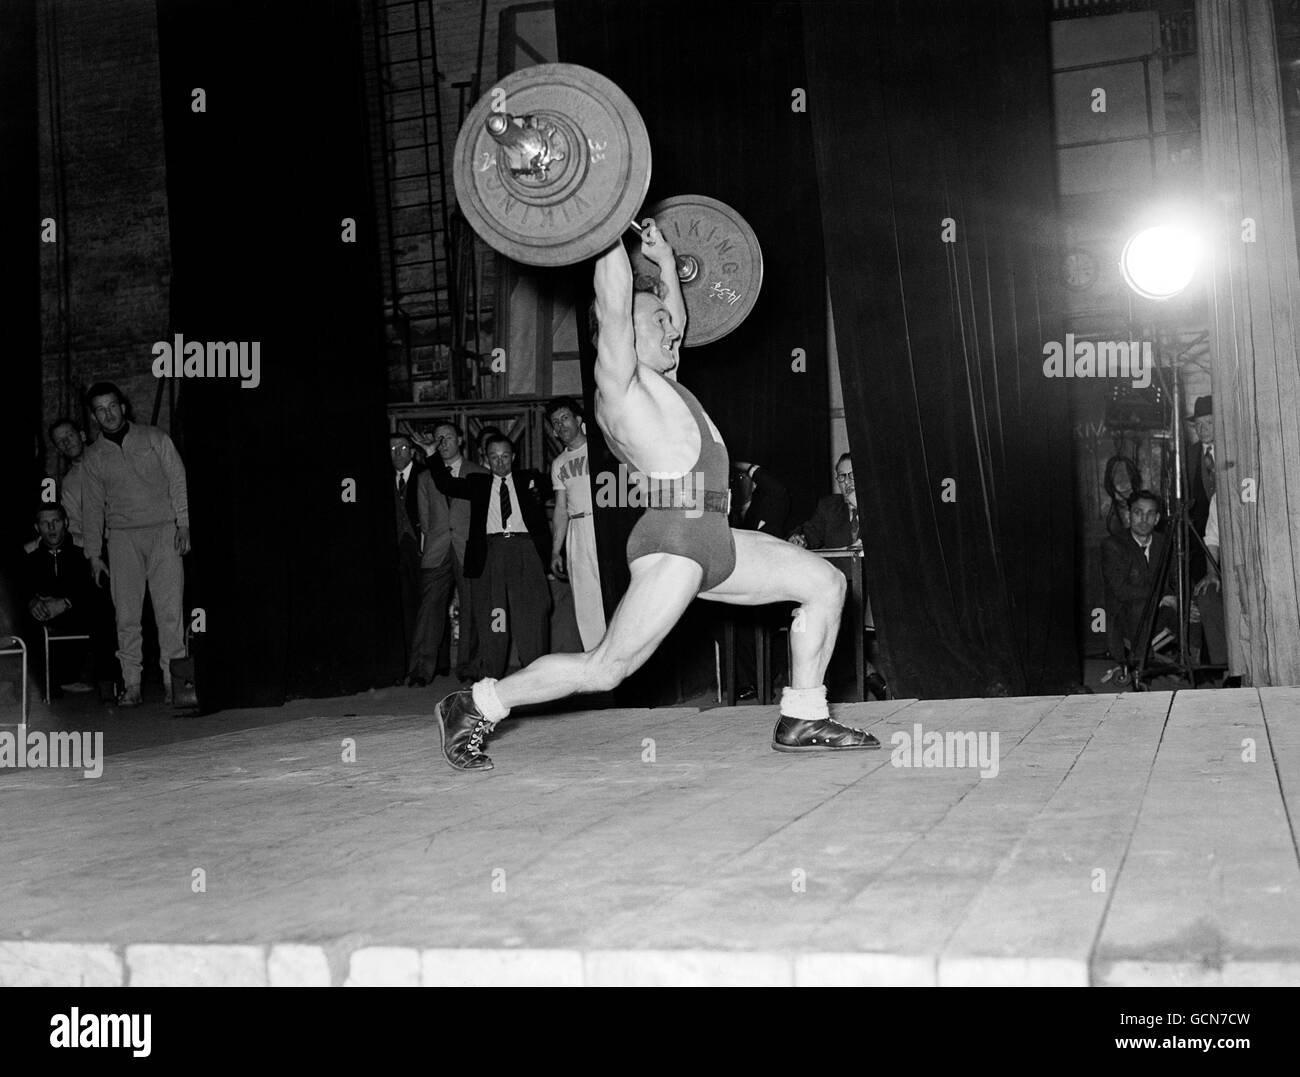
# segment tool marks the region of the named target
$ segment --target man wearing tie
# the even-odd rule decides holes
[[[430,500],[437,492],[432,489],[428,474],[414,462],[412,441],[404,434],[392,434],[390,438],[390,459],[395,472],[393,501],[398,541],[398,565],[405,658],[405,682],[408,686],[425,684],[430,677],[420,670],[420,644],[418,630],[421,601],[423,559]]]
[[[1216,480],[1214,443],[1215,437],[1212,396],[1206,395],[1196,400],[1192,417],[1197,443],[1191,446],[1187,455],[1188,503],[1188,518],[1197,535],[1203,539],[1205,535],[1211,500],[1216,492]],[[1207,573],[1204,552],[1199,542],[1190,542],[1189,577],[1194,581],[1199,580]]]
[[[470,529],[465,558],[465,576],[473,582],[471,588],[474,621],[478,636],[478,675],[500,679],[505,674],[512,640],[524,665],[549,652],[550,595],[545,573],[552,538],[544,507],[549,485],[536,470],[513,472],[513,446],[505,436],[493,436],[485,444],[490,473],[453,477],[438,454],[430,458],[430,474],[438,490],[449,497],[468,500],[470,508]]]
[[[1163,586],[1151,643],[1151,650],[1158,651],[1177,639],[1177,604],[1171,589],[1175,577],[1170,573],[1163,582],[1158,574],[1167,539],[1156,531],[1161,515],[1161,500],[1156,494],[1143,489],[1130,497],[1130,530],[1123,536],[1106,536],[1101,545],[1101,554],[1108,649],[1112,658],[1125,665],[1137,663],[1141,657],[1137,650],[1143,612],[1152,591]]]

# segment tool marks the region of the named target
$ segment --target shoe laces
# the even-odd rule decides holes
[[[466,753],[475,756],[480,755],[483,742],[486,735],[492,731],[492,725],[483,718],[476,722],[466,746]]]

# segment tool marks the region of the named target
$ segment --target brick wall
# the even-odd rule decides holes
[[[171,267],[155,0],[79,0],[40,6],[41,214],[57,219],[58,244],[41,247],[43,414],[46,423],[64,411],[80,416],[79,393],[94,380],[115,380],[132,400],[139,419],[149,420],[157,387],[150,370],[150,345],[168,336]],[[474,77],[481,11],[480,0],[419,0],[422,19],[432,15],[442,80],[443,142],[449,162],[459,124],[459,93],[451,85]],[[482,86],[486,90],[496,79],[500,13],[512,4],[507,0],[488,0]],[[376,192],[382,190],[382,167],[373,36],[365,42]],[[378,0],[399,26],[410,20],[411,0]],[[357,0],[368,28],[372,17],[372,0]],[[158,423],[168,428],[171,412],[165,399]],[[57,470],[57,453],[47,450],[51,474]],[[390,285],[384,248],[384,284]]]
[[[40,5],[41,216],[58,219],[58,246],[42,246],[42,308],[43,412],[47,422],[66,409],[79,416],[80,389],[99,379],[115,380],[133,401],[139,418],[148,421],[157,385],[150,372],[150,344],[168,335],[170,256],[155,2],[151,0],[79,0],[75,3]],[[165,405],[159,425],[167,426],[169,417]],[[51,448],[48,458],[52,467],[58,456]]]

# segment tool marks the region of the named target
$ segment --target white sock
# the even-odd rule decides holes
[[[799,720],[806,721],[828,719],[829,713],[826,697],[826,687],[822,685],[814,688],[796,689],[788,686],[784,688],[780,708],[780,714]]]
[[[472,687],[472,695],[476,706],[485,719],[492,723],[499,722],[507,716],[509,711],[501,702],[496,690],[496,680],[491,678],[485,678],[474,683]]]

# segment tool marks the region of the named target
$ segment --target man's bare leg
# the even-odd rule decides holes
[[[824,680],[838,633],[847,584],[844,575],[817,555],[763,533],[732,530],[736,551],[736,567],[724,583],[698,596],[704,599],[740,605],[759,605],[790,600],[799,604],[790,633],[792,659],[791,684],[782,695],[781,712],[773,738],[773,747],[781,751],[812,751],[879,748],[878,739],[829,720]]]
[[[473,710],[467,709],[462,693],[453,694],[439,704],[437,715],[443,739],[443,750],[452,766],[467,770],[491,769],[491,761],[481,750],[483,738],[513,707],[550,701],[581,692],[609,691],[648,660],[697,594],[704,571],[697,562],[674,554],[654,553],[639,558],[631,564],[631,581],[599,645],[584,654],[556,654],[544,656],[500,681],[481,680],[472,687]]]
[[[610,691],[645,663],[678,621],[698,592],[703,571],[699,563],[677,555],[656,552],[639,558],[631,565],[631,581],[601,641],[593,650],[580,654],[554,654],[541,657],[529,665],[495,683],[496,694],[504,708],[546,702],[581,692]]]
[[[741,605],[756,605],[792,601],[799,604],[791,630],[792,671],[791,686],[799,690],[822,686],[838,634],[847,585],[844,575],[824,560],[802,548],[760,532],[732,530],[736,546],[736,567],[724,583],[698,596],[708,600]]]

